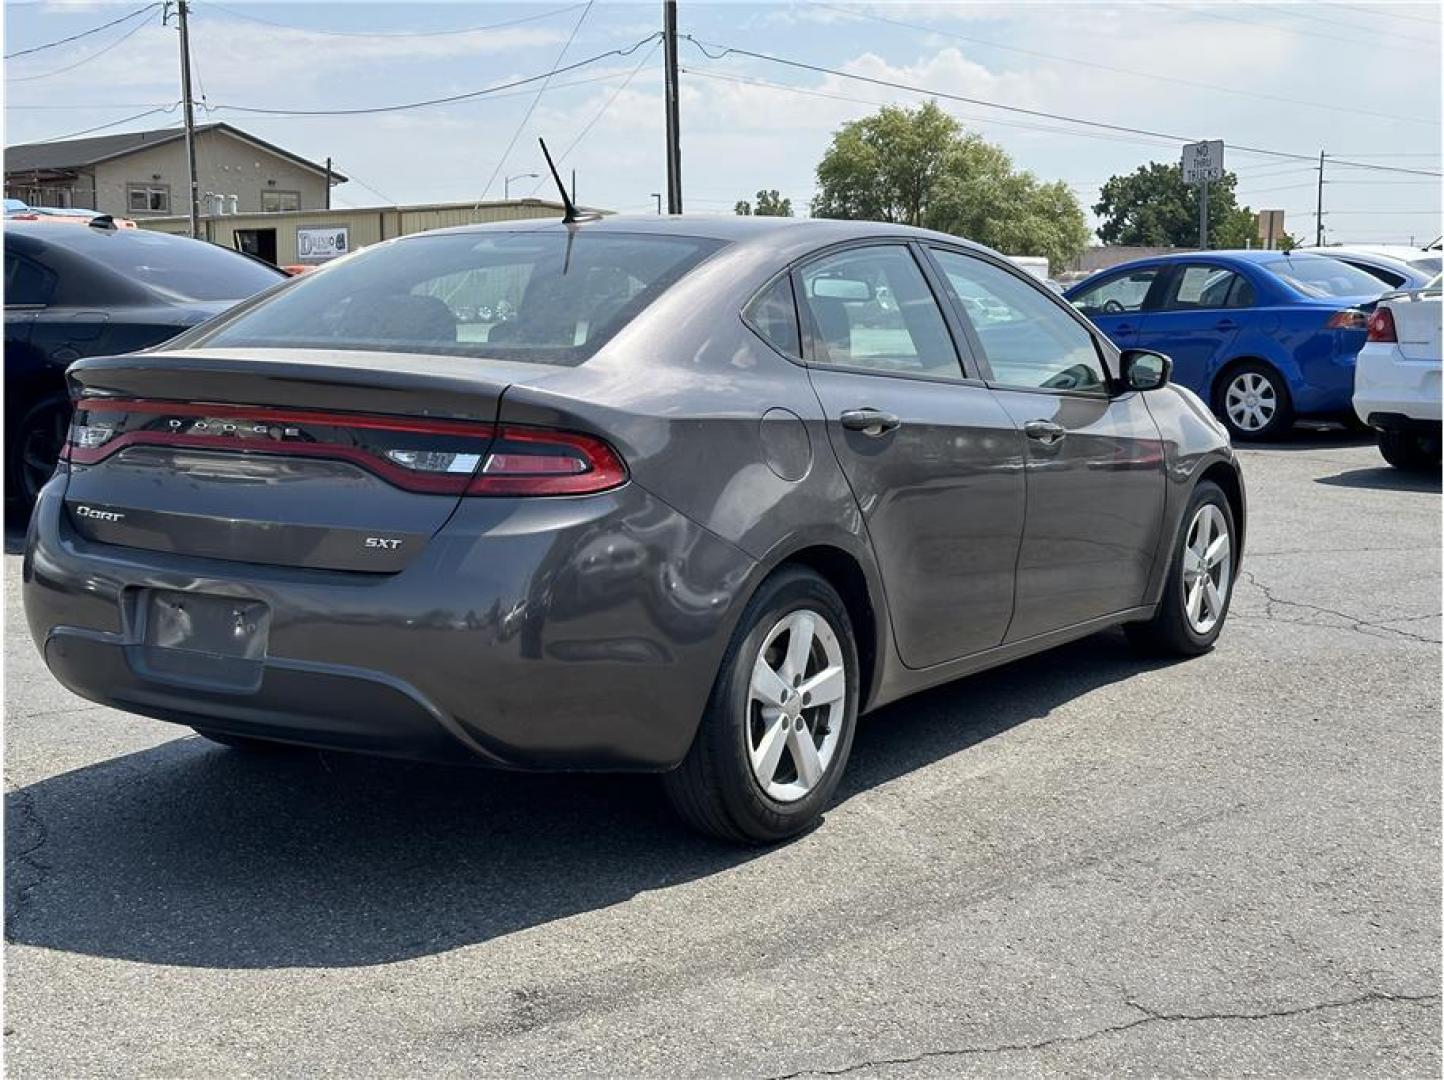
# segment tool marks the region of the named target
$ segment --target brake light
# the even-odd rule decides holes
[[[1365,313],[1358,309],[1351,308],[1334,312],[1325,324],[1326,328],[1335,329],[1345,329],[1362,330],[1366,328],[1367,319]]]
[[[480,469],[473,478],[466,493],[474,495],[551,495],[596,493],[619,485],[627,479],[626,468],[618,455],[602,440],[583,434],[538,428],[502,426]]]
[[[523,426],[497,426],[482,422],[223,405],[91,397],[78,399],[63,458],[76,465],[94,465],[130,446],[141,445],[322,458],[347,461],[404,490],[430,494],[471,495],[556,495],[597,493],[624,483],[628,473],[620,457],[601,439],[584,434]]]
[[[1367,341],[1376,342],[1396,343],[1398,339],[1394,319],[1390,308],[1380,306],[1370,315],[1367,325]]]

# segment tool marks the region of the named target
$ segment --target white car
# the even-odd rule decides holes
[[[1367,342],[1357,356],[1353,405],[1358,417],[1377,431],[1380,451],[1390,464],[1400,468],[1438,468],[1441,458],[1441,368],[1444,364],[1444,351],[1441,347],[1441,316],[1444,312],[1440,275],[1420,289],[1387,294],[1379,300],[1367,323]]]
[[[1407,290],[1420,288],[1441,273],[1441,251],[1433,249],[1422,249],[1399,245],[1341,245],[1296,249],[1337,259],[1375,277],[1388,289]]]

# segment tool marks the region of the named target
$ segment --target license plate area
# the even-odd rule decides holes
[[[136,625],[129,651],[131,667],[146,678],[204,689],[250,693],[260,688],[272,614],[264,602],[244,598],[199,593],[146,589],[136,599]]]

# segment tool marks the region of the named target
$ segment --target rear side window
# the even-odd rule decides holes
[[[1229,307],[1229,298],[1239,276],[1232,271],[1221,267],[1207,265],[1188,265],[1181,268],[1175,279],[1170,295],[1164,306],[1171,310],[1209,309]]]
[[[789,356],[801,357],[801,349],[798,319],[790,276],[783,275],[755,297],[744,313],[750,325],[777,350]]]
[[[1116,276],[1084,289],[1074,296],[1072,302],[1078,309],[1089,315],[1129,313],[1141,310],[1151,287],[1159,272],[1158,268],[1147,268]]]
[[[305,276],[200,341],[214,346],[347,349],[475,356],[543,363],[577,364],[589,357],[658,295],[722,245],[717,241],[688,237],[549,231],[522,233],[453,233],[409,238],[362,251],[314,275]]]
[[[801,270],[802,295],[798,299],[807,311],[814,334],[815,362],[872,371],[960,379],[964,373],[941,311],[916,261],[907,248],[892,244],[849,249],[818,259]]]
[[[53,274],[30,259],[19,255],[12,251],[6,251],[4,257],[4,303],[8,306],[44,306],[49,303],[52,295],[55,278]]]

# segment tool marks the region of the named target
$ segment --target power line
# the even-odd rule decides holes
[[[37,142],[54,142],[77,137],[119,126],[158,113],[171,113],[181,104],[177,101],[169,105],[154,108],[101,125],[47,138]]]
[[[734,54],[785,66],[949,100],[955,100],[1008,112],[1054,120],[1120,133],[1139,135],[1170,142],[1188,143],[1196,140],[1189,137],[1017,106],[1005,104],[831,68],[802,61],[714,43],[703,43],[691,35],[683,35],[709,59],[718,60]],[[1377,165],[1330,158],[1331,163],[1358,168],[1431,176],[1444,175],[1438,172],[1393,166]],[[1235,144],[1229,144],[1233,151],[1303,161],[1314,161],[1314,156]],[[714,54],[708,48],[720,50]]]
[[[483,25],[454,29],[431,31],[344,31],[318,29],[277,22],[238,11],[206,0],[204,6],[244,20],[279,28],[326,36],[361,38],[421,38],[463,35],[504,28],[545,19],[572,11],[585,5],[581,3],[515,19]]]
[[[482,191],[480,199],[484,200],[492,184],[501,172],[516,142],[525,128],[548,86],[552,77],[556,74],[563,58],[570,47],[592,7],[594,0],[588,0],[557,57],[552,69],[542,80],[535,96],[526,110]]]
[[[1356,11],[1374,17],[1382,16],[1392,18],[1423,23],[1437,28],[1442,25],[1439,20],[1416,15],[1401,14],[1393,10],[1386,10],[1370,9],[1346,3],[1334,3],[1333,6]],[[1387,7],[1393,7],[1398,5],[1383,5]]]
[[[1018,54],[1124,75],[1291,105],[1322,109],[1334,112],[1345,112],[1374,117],[1437,126],[1437,121],[1384,112],[1292,98],[1240,89],[1164,75],[1133,70],[1068,56],[1008,45],[971,36],[831,4],[819,2],[816,6],[852,15],[856,17]]]
[[[128,21],[146,12],[162,6],[158,1],[145,6],[119,18],[65,38],[4,55],[3,59],[9,60],[64,45]]]
[[[227,111],[266,116],[346,116],[383,114],[439,105],[485,97],[547,79],[554,75],[580,69],[612,56],[628,56],[660,35],[653,33],[628,46],[615,48],[552,70],[479,90],[418,101],[381,106],[340,109],[320,109],[312,110],[282,109],[224,104],[212,105],[211,111]]]
[[[554,160],[559,164],[571,153],[609,109],[620,95],[653,57],[661,44],[659,39],[613,92],[593,117]],[[535,195],[545,183],[544,177],[533,188],[531,194]]]
[[[1261,5],[1255,4],[1249,6],[1264,6],[1270,11],[1289,15],[1290,17],[1307,19],[1328,25],[1338,26],[1356,32],[1363,31],[1375,36],[1383,36],[1413,42],[1417,39],[1398,31],[1370,26],[1364,26],[1356,22],[1333,19],[1300,10],[1294,5]]]
[[[1338,44],[1340,40],[1339,34],[1309,30],[1250,19],[1242,18],[1236,15],[1226,15],[1218,11],[1192,7],[1187,9],[1193,14],[1215,19],[1223,20],[1257,28],[1262,27],[1288,34],[1318,38]],[[1416,48],[1408,51],[1424,54],[1424,50]],[[1403,48],[1403,46],[1390,46],[1394,48]],[[1356,32],[1361,28],[1353,27]]]
[[[76,62],[61,68],[38,74],[26,76],[7,76],[5,82],[30,82],[48,78],[74,70],[108,53],[148,26],[148,22],[141,22],[117,39]]]

